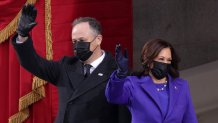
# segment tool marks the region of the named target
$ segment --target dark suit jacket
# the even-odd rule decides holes
[[[12,43],[16,51],[21,65],[30,72],[38,77],[43,79],[53,84],[58,87],[59,99],[59,108],[58,115],[56,119],[55,123],[119,123],[119,111],[117,105],[109,104],[106,99],[105,94],[105,87],[111,73],[116,69],[116,65],[112,55],[106,52],[105,58],[102,62],[93,72],[88,78],[84,79],[82,64],[76,57],[63,57],[59,62],[45,60],[37,54],[33,47],[32,39],[30,38],[25,42],[21,44],[16,43],[16,36],[13,36]],[[124,115],[123,118],[130,119]]]

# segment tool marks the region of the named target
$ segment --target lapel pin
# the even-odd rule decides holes
[[[103,73],[98,73],[98,76],[103,76]]]
[[[175,85],[174,87],[176,91],[178,89]]]

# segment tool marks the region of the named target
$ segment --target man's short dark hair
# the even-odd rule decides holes
[[[84,22],[88,22],[90,26],[96,34],[102,34],[102,27],[99,21],[98,22],[95,18],[89,17],[80,17],[74,20],[72,26],[73,24],[73,27],[78,24]]]

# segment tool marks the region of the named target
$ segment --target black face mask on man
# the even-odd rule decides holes
[[[157,79],[159,80],[162,79],[167,76],[167,75],[169,71],[170,66],[171,64],[164,63],[156,61],[153,61],[153,68],[151,70],[152,75]]]
[[[85,61],[90,58],[93,53],[93,51],[90,51],[90,45],[95,39],[95,38],[90,42],[86,42],[82,40],[78,41],[76,41],[76,43],[74,45],[74,50],[76,54],[76,55],[78,58],[79,59],[82,61]],[[95,50],[97,48],[96,46]]]

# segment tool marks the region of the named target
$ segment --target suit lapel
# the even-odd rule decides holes
[[[77,88],[80,84],[82,80],[83,82],[84,77],[83,73],[83,69],[82,67],[83,63],[78,60],[74,63],[72,64],[74,65],[70,65],[66,67],[67,71],[67,74],[70,79],[72,85],[74,89]]]
[[[163,117],[163,112],[161,108],[160,100],[157,93],[156,88],[153,82],[153,81],[149,75],[148,77],[144,78],[148,80],[144,80],[144,83],[140,85],[142,86],[142,87],[145,91],[151,98],[152,100],[153,98],[153,100],[161,112],[161,113]]]
[[[177,80],[173,80],[170,76],[168,76],[169,80],[169,108],[167,113],[166,118],[170,116],[169,115],[172,111],[174,108],[175,104],[179,97],[180,93],[182,89],[182,85],[181,84],[177,84],[179,83],[175,81]]]
[[[71,97],[69,101],[71,101],[75,99],[85,93],[91,89],[95,88],[95,87],[104,82],[109,78],[109,76],[116,67],[114,63],[114,61],[110,55],[108,54],[107,53],[103,61],[99,65],[93,72],[89,77],[81,81],[79,82],[81,82],[74,93]]]

